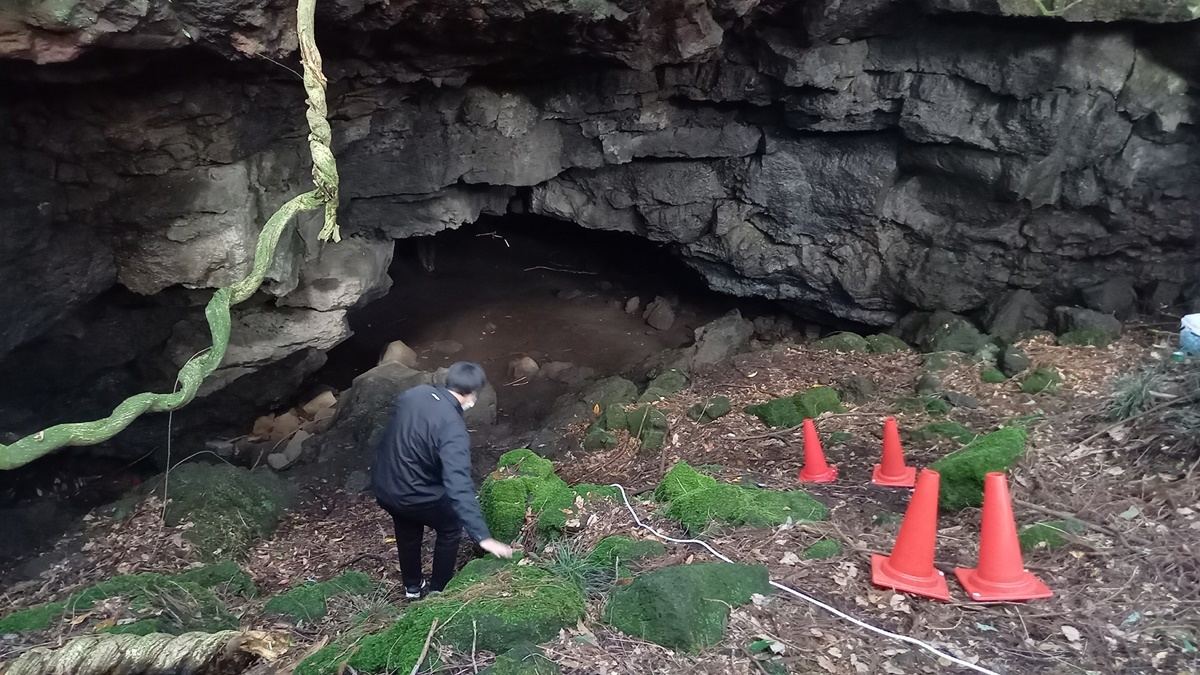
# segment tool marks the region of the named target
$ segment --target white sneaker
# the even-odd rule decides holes
[[[420,599],[425,593],[428,587],[428,581],[424,581],[418,586],[411,587],[405,586],[405,598],[411,600]]]

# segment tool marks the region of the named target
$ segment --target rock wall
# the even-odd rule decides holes
[[[721,292],[782,300],[801,313],[881,326],[912,310],[980,311],[1003,292],[1023,288],[1052,303],[1071,302],[1081,287],[1126,276],[1147,296],[1197,283],[1200,156],[1195,79],[1200,72],[1195,2],[1176,0],[1045,2],[1049,17],[1031,0],[659,0],[497,0],[486,2],[328,0],[318,5],[336,149],[342,174],[343,244],[319,246],[309,217],[286,239],[261,299],[239,311],[230,360],[208,392],[284,359],[316,366],[308,351],[326,349],[349,335],[344,313],[386,291],[392,238],[429,234],[511,210],[547,215],[584,227],[629,232],[667,243]],[[173,367],[206,343],[194,290],[221,286],[248,270],[257,229],[281,202],[309,185],[290,0],[30,0],[0,11],[0,154],[0,312],[10,320],[0,336],[1,369],[35,378],[31,364],[72,361],[61,345],[85,343],[110,357],[95,376],[170,388]],[[136,347],[124,336],[130,322],[105,323],[116,297],[155,317]],[[28,408],[12,393],[0,409]]]

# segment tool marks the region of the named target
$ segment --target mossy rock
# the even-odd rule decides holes
[[[300,585],[270,599],[263,608],[265,614],[285,617],[297,623],[313,623],[324,617],[327,612],[327,600],[338,595],[361,595],[371,592],[375,586],[369,577],[361,572],[350,571],[330,580]]]
[[[1000,369],[993,367],[989,367],[981,370],[980,374],[980,378],[984,383],[993,384],[999,384],[1005,382],[1008,378]]]
[[[826,412],[843,412],[839,393],[831,387],[817,386],[788,397],[772,399],[763,403],[747,407],[746,412],[757,417],[770,427],[783,428],[799,426],[807,418],[816,418]]]
[[[586,390],[581,398],[589,405],[598,405],[602,409],[612,406],[621,406],[635,402],[638,396],[638,387],[632,382],[622,377],[610,377],[598,381]]]
[[[731,402],[729,398],[725,396],[714,396],[701,403],[698,403],[692,406],[687,413],[689,418],[700,423],[708,423],[727,415],[731,410]]]
[[[617,405],[612,405],[603,409],[595,421],[592,426],[603,430],[614,431],[625,430],[628,426],[628,416],[626,411],[623,406]]]
[[[1031,363],[1029,356],[1020,348],[1010,345],[1004,349],[999,358],[999,366],[1003,373],[1008,377],[1013,377],[1027,370]]]
[[[527,510],[536,518],[536,532],[542,536],[553,536],[562,532],[570,514],[574,513],[576,495],[586,498],[617,497],[616,488],[587,484],[573,490],[554,471],[553,463],[528,449],[516,449],[506,453],[499,458],[496,469],[484,481],[480,489],[479,498],[481,509],[492,536],[500,541],[513,541],[524,527]]]
[[[1070,542],[1070,536],[1082,533],[1086,528],[1077,520],[1055,520],[1039,522],[1022,528],[1018,535],[1019,540],[1022,550],[1028,553],[1040,549],[1056,550],[1067,546]]]
[[[649,405],[644,405],[628,412],[628,429],[631,435],[640,441],[643,450],[656,450],[664,447],[669,429],[669,423],[664,413]]]
[[[814,419],[826,412],[838,413],[844,411],[839,394],[836,389],[826,386],[816,386],[794,395],[797,408],[803,416]]]
[[[560,675],[562,671],[558,665],[546,658],[540,649],[529,643],[523,643],[499,655],[491,665],[480,671],[481,675]]]
[[[872,335],[865,338],[866,345],[869,352],[878,354],[883,353],[892,353],[912,351],[912,348],[905,342],[899,338],[888,334],[880,334]]]
[[[122,597],[128,599],[131,608],[139,612],[158,611],[163,603],[169,601],[175,614],[173,620],[160,622],[158,632],[178,633],[191,630],[221,629],[237,626],[237,620],[229,614],[215,592],[227,595],[254,596],[255,588],[248,575],[233,563],[227,561],[173,575],[146,573],[117,576],[74,593],[66,600],[38,605],[9,614],[0,619],[0,634],[36,632],[48,628],[66,614],[80,614],[109,598]]]
[[[1027,394],[1053,393],[1059,390],[1062,382],[1062,378],[1058,371],[1052,368],[1042,367],[1031,372],[1022,379],[1021,384],[1021,391]]]
[[[816,542],[805,549],[802,555],[802,559],[826,559],[838,556],[842,553],[842,545],[838,541],[830,539],[823,539]]]
[[[990,472],[1007,471],[1025,452],[1027,433],[1023,428],[1005,427],[988,434],[980,436],[962,448],[937,461],[929,467],[940,473],[940,504],[943,509],[953,511],[968,507],[982,505],[984,476]]]
[[[771,590],[767,571],[765,567],[722,563],[699,563],[690,565],[668,567],[638,576],[631,584],[619,588],[612,593],[605,607],[604,616],[606,623],[631,636],[647,640],[669,648],[693,652],[715,645],[723,638],[731,608],[749,603],[755,594],[768,594]]]
[[[942,389],[942,384],[940,378],[933,374],[928,372],[921,375],[918,379],[915,386],[915,390],[918,396],[937,396]]]
[[[666,475],[655,492],[655,499],[666,504],[665,514],[679,521],[690,533],[702,532],[711,522],[718,522],[735,526],[746,525],[758,527],[776,526],[788,522],[822,520],[828,517],[828,508],[803,491],[776,491],[726,484],[698,472],[684,462],[678,462]]]
[[[850,332],[839,332],[818,340],[812,344],[817,349],[840,352],[865,352],[869,350],[869,345],[868,341],[858,334]]]
[[[1057,337],[1057,344],[1065,346],[1086,346],[1102,348],[1108,347],[1119,337],[1107,331],[1096,328],[1083,328],[1066,332]]]
[[[964,445],[969,443],[979,436],[969,428],[957,422],[951,421],[940,421],[924,425],[909,434],[909,440],[920,443],[933,441],[942,438],[950,439]]]
[[[192,542],[203,559],[210,561],[238,557],[245,553],[256,540],[272,533],[291,500],[291,490],[277,474],[265,468],[253,471],[224,464],[187,463],[171,470],[167,484],[166,525],[177,526],[189,521],[193,525],[184,532],[185,538]]]
[[[590,451],[606,449],[617,446],[618,440],[614,434],[606,429],[594,424],[587,429],[582,444],[583,448]]]
[[[326,647],[307,658],[293,671],[298,675],[334,675],[344,662],[359,673],[408,673],[414,668],[434,619],[438,621],[437,636],[440,643],[459,649],[477,649],[501,653],[527,642],[543,642],[554,638],[562,628],[575,625],[584,615],[584,595],[575,584],[538,567],[504,564],[491,573],[481,576],[472,575],[470,584],[460,582],[461,572],[443,593],[412,604],[399,620],[384,630],[361,637],[353,646],[339,642]]]
[[[676,369],[668,369],[653,379],[647,386],[646,390],[640,398],[638,402],[653,402],[684,390],[689,386],[689,378],[683,371]]]
[[[966,354],[974,354],[988,342],[989,338],[978,330],[971,322],[960,316],[943,311],[933,313],[918,332],[917,343],[922,350],[928,352],[958,352]]]
[[[924,412],[933,415],[944,415],[950,412],[951,408],[950,404],[940,396],[918,396],[914,397],[906,397],[898,399],[895,404],[895,409],[899,412],[917,413]]]
[[[939,372],[948,369],[963,361],[962,354],[950,352],[940,352],[927,353],[923,359],[923,367],[926,371],[933,372]]]
[[[611,568],[621,563],[630,562],[659,556],[665,554],[667,548],[659,541],[648,539],[634,539],[623,536],[615,535],[606,537],[597,543],[588,557],[588,561],[605,568]]]
[[[831,446],[840,445],[847,443],[853,439],[853,435],[851,433],[843,431],[837,431],[830,434],[826,437],[826,443]]]

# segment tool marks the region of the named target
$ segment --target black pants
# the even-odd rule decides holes
[[[412,507],[397,508],[380,502],[380,506],[390,514],[393,520],[400,567],[404,585],[411,588],[421,585],[423,578],[421,554],[425,526],[436,532],[430,590],[441,591],[454,575],[459,545],[462,533],[462,525],[447,499],[443,499],[429,504]]]

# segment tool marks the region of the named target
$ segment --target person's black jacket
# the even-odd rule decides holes
[[[477,501],[471,475],[470,440],[460,404],[448,389],[421,384],[398,395],[394,401],[389,424],[378,446],[372,474],[372,486],[377,499],[385,506],[398,510],[426,505],[447,497],[469,536],[478,542],[491,537]]]

